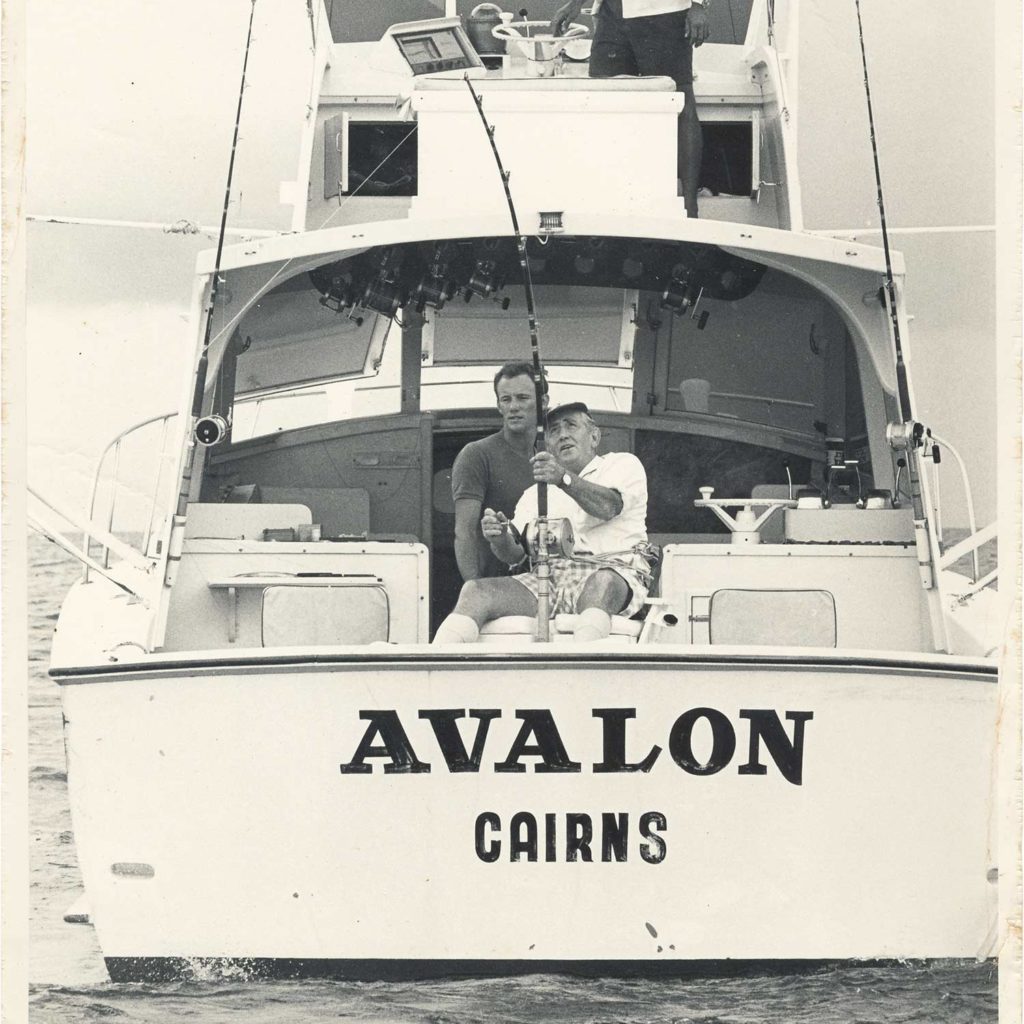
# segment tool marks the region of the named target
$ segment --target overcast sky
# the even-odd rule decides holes
[[[219,223],[250,8],[250,0],[98,0],[86,4],[63,0],[29,0],[27,14],[29,144],[27,158],[28,207],[33,211],[90,217],[166,221],[182,218]],[[278,198],[278,182],[296,177],[298,137],[311,83],[311,30],[303,0],[257,0],[235,175],[242,192],[230,214],[234,225],[272,227],[286,224]]]

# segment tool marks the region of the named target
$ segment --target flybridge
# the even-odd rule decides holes
[[[737,754],[738,732],[746,732],[746,760],[735,768],[739,775],[767,775],[769,766],[762,760],[762,747],[784,778],[794,785],[802,785],[805,723],[814,718],[812,711],[778,711],[767,709],[740,709],[736,716],[743,724],[735,725],[723,711],[709,707],[695,707],[682,712],[668,728],[666,740],[671,761],[689,775],[711,776],[730,766]],[[581,773],[585,765],[570,755],[551,709],[517,709],[513,715],[522,723],[504,758],[484,766],[483,758],[491,723],[504,715],[501,709],[424,709],[416,717],[427,723],[449,773],[491,771],[498,773],[526,773],[524,758],[534,758],[534,773]],[[359,718],[369,723],[350,760],[340,765],[341,775],[373,774],[375,761],[382,763],[384,775],[428,773],[434,769],[430,762],[422,760],[397,709],[367,709],[359,711]],[[662,757],[662,747],[654,744],[637,760],[637,750],[628,749],[627,724],[638,715],[635,707],[595,708],[590,714],[602,724],[593,730],[601,760],[591,762],[590,769],[594,774],[650,772]],[[458,722],[467,717],[477,722],[471,750],[467,750]],[[710,751],[702,757],[695,752],[695,738],[702,751],[711,739]],[[791,724],[789,735],[781,717]],[[420,735],[415,742],[424,750]]]
[[[496,64],[490,51],[481,63],[458,18],[440,18],[392,26],[378,36],[370,24],[374,15],[358,14],[362,25],[346,25],[344,39],[319,55],[316,115],[307,122],[297,186],[286,190],[295,205],[293,228],[305,231],[351,223],[428,218],[441,208],[456,216],[503,215],[501,188],[464,79],[471,79],[495,132],[525,231],[550,222],[544,218],[564,213],[563,230],[574,232],[574,219],[585,213],[686,219],[677,190],[677,123],[683,100],[669,77],[589,78],[587,62],[555,55],[543,66],[511,44]],[[784,150],[793,98],[785,100],[782,73],[770,37],[770,11],[758,3],[748,20],[715,15],[715,45],[701,47],[695,58],[695,86],[706,151],[702,182],[713,195],[702,203],[701,217],[787,228],[799,227],[797,175],[786,172]]]

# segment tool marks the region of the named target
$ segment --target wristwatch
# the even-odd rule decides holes
[[[572,482],[572,477],[569,472],[565,472],[562,476],[560,482],[563,489],[567,489],[571,486]]]

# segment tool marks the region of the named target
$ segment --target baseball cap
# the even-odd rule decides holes
[[[589,416],[590,414],[588,407],[585,403],[577,401],[577,402],[564,403],[552,409],[547,413],[546,422],[548,426],[567,415],[574,413],[583,413]]]

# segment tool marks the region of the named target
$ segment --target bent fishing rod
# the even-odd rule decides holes
[[[193,397],[192,410],[193,429],[201,414],[209,361],[208,354],[212,339],[214,311],[220,288],[222,255],[227,228],[227,221],[244,93],[246,85],[247,66],[251,47],[252,33],[256,0],[251,0],[251,5],[231,148],[213,273],[206,313],[206,320],[203,346],[197,369],[196,383]],[[187,496],[179,495],[179,502],[186,500]],[[179,506],[179,514],[184,514],[184,508]]]
[[[482,100],[474,88],[468,74],[464,78],[486,132],[502,183],[516,243],[526,300],[534,378],[536,413],[536,450],[545,450],[545,417],[544,398],[546,394],[546,381],[541,360],[532,281],[526,240],[521,231],[509,184],[510,172],[505,170],[494,136],[496,128],[488,122],[484,113]],[[537,499],[538,511],[536,553],[534,566],[538,582],[538,602],[537,639],[545,643],[550,637],[549,615],[551,594],[547,520],[547,482],[537,482]]]

